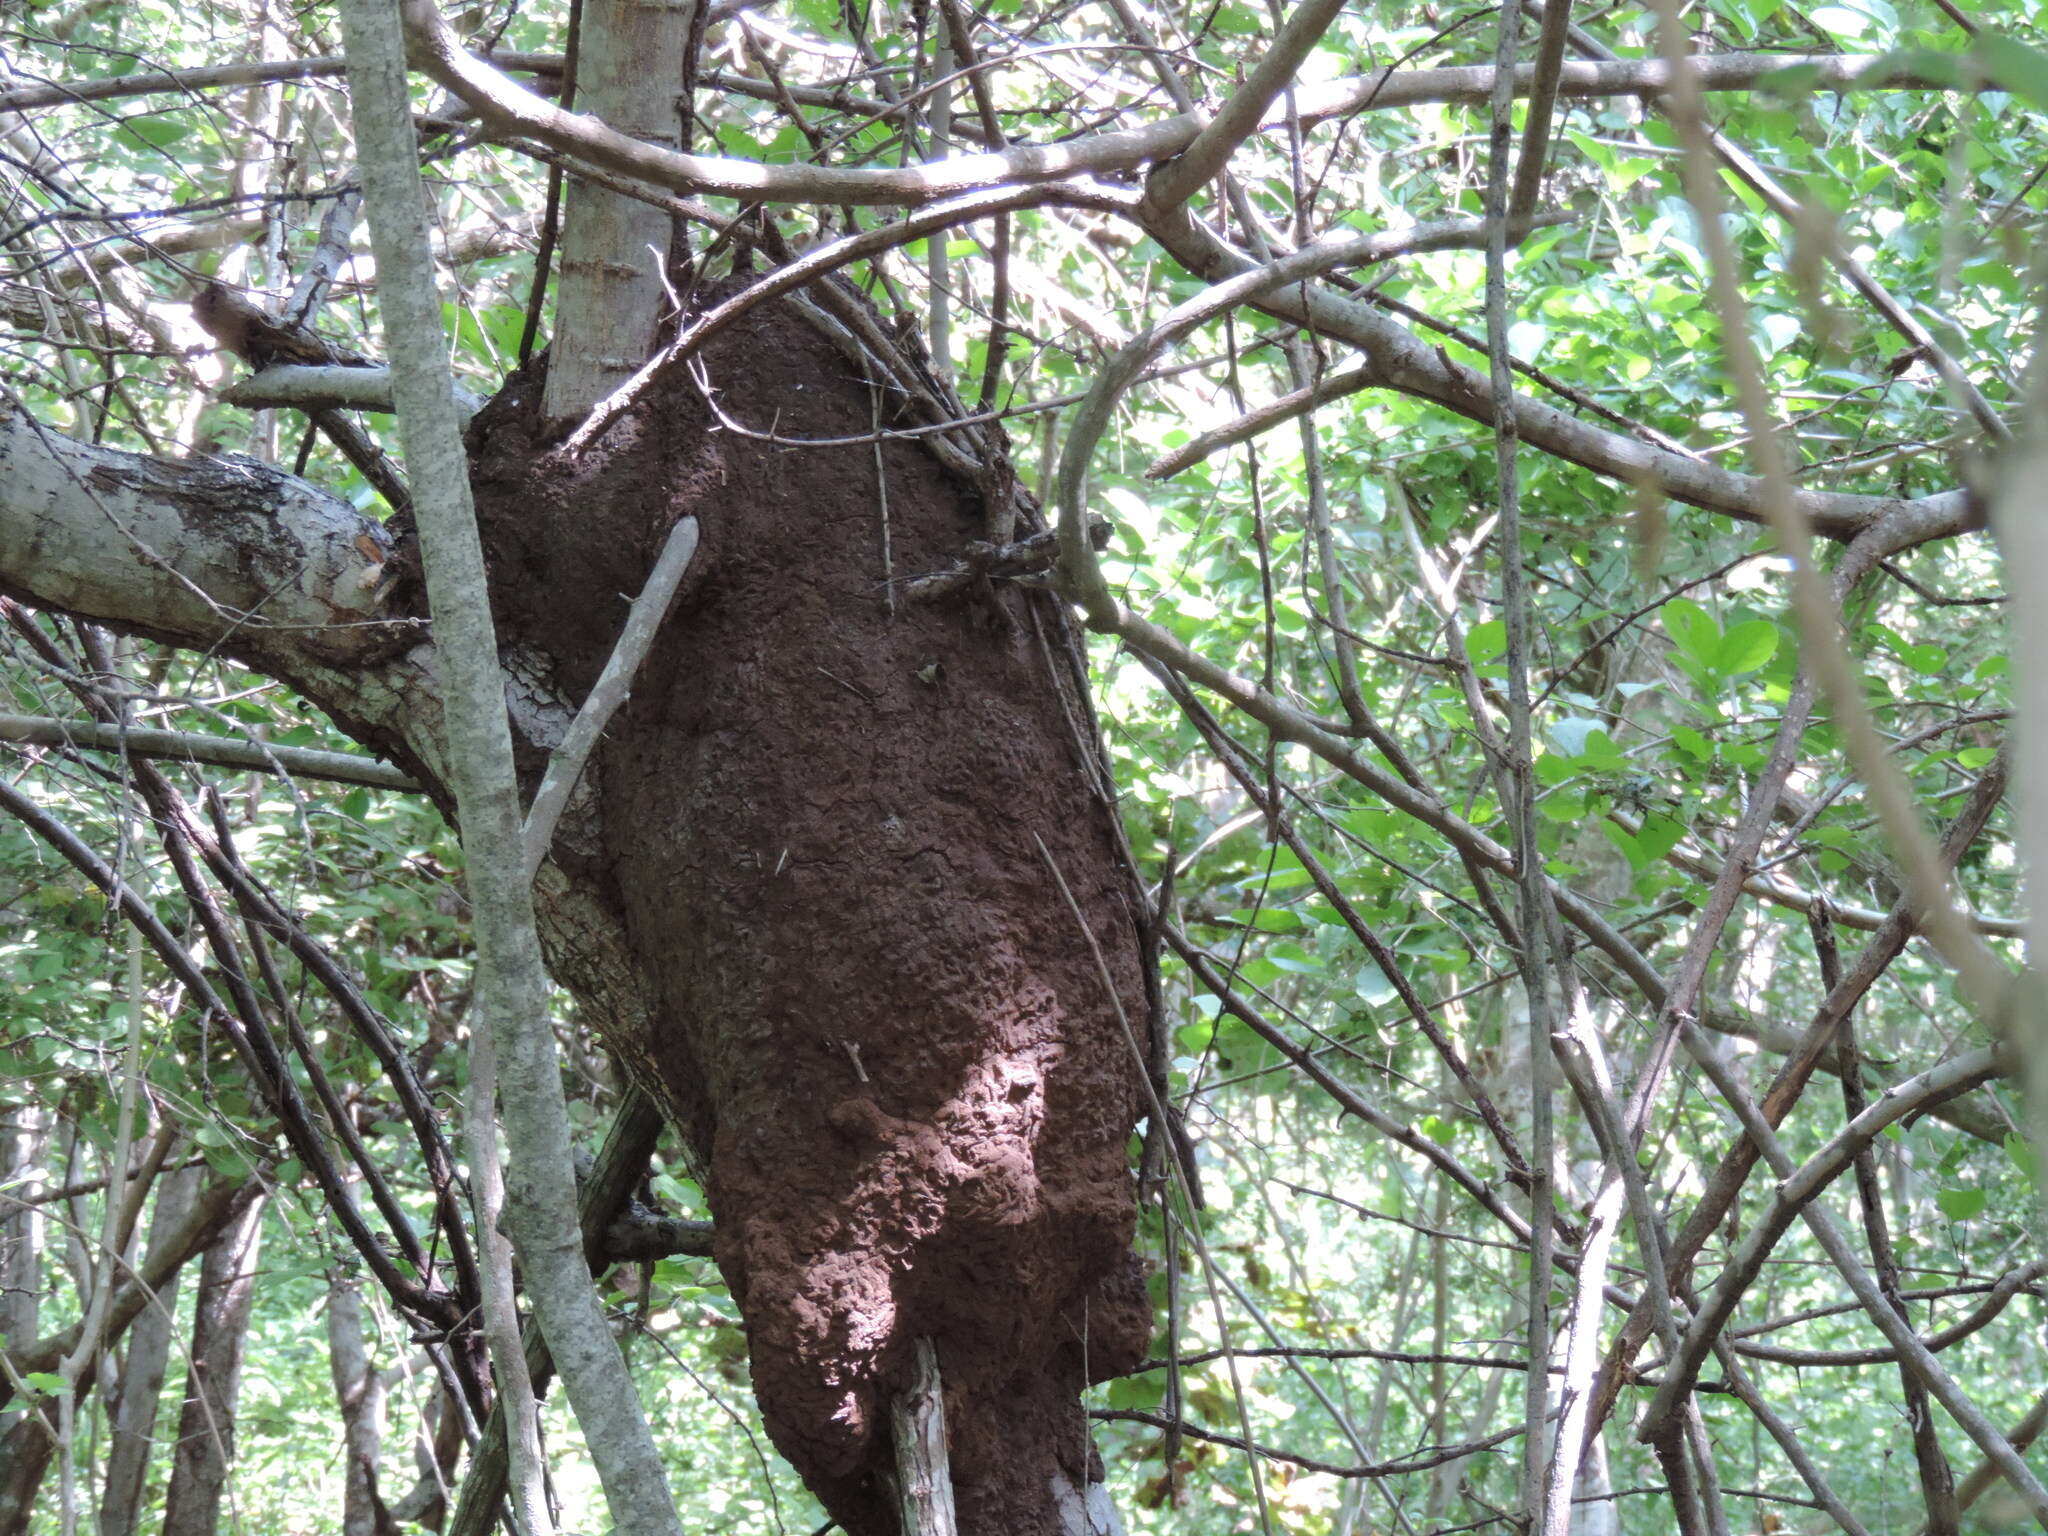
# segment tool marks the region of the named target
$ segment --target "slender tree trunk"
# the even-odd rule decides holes
[[[0,1332],[11,1350],[36,1340],[40,1321],[44,1220],[39,1207],[7,1204],[0,1206]],[[48,1435],[27,1408],[16,1405],[0,1417],[0,1533],[11,1536],[24,1528],[53,1447]],[[49,1119],[39,1104],[13,1105],[0,1125],[0,1168],[8,1177],[9,1190],[25,1197],[40,1192],[41,1180],[24,1180],[25,1171],[43,1158],[49,1142]]]
[[[392,1518],[402,1524],[417,1525],[438,1532],[446,1525],[455,1470],[464,1450],[461,1415],[449,1404],[445,1392],[435,1393],[413,1430],[412,1452],[417,1478],[412,1488],[389,1506]]]
[[[143,1490],[154,1441],[154,1432],[173,1329],[178,1276],[174,1275],[129,1328],[127,1354],[115,1398],[109,1410],[110,1428],[106,1478],[99,1516],[100,1536],[133,1536],[138,1529]],[[167,1242],[174,1240],[196,1202],[205,1172],[200,1166],[172,1170],[159,1188],[151,1228],[150,1257],[160,1257]]]
[[[379,0],[344,0],[341,10],[348,55],[352,115],[379,278],[381,319],[393,357],[393,381],[445,694],[445,745],[457,804],[477,948],[473,1027],[487,1028],[496,1051],[504,1122],[510,1142],[506,1216],[535,1312],[600,1475],[613,1525],[624,1536],[682,1536],[665,1469],[584,1259],[572,1170],[571,1132],[548,1005],[548,983],[538,935],[509,713],[463,444],[445,355],[405,79],[405,48],[396,7]],[[501,1378],[516,1376],[517,1361],[499,1361]]]
[[[1574,1493],[1576,1499],[1586,1501],[1576,1504],[1572,1525],[1573,1536],[1620,1536],[1620,1525],[1605,1438],[1596,1435],[1590,1441],[1578,1470]]]
[[[327,1324],[330,1361],[343,1428],[345,1483],[342,1536],[395,1536],[396,1524],[381,1495],[379,1485],[385,1390],[367,1350],[360,1282],[338,1271],[329,1281]]]
[[[663,302],[664,270],[670,249],[671,217],[664,211],[570,178],[560,264],[560,282],[543,413],[552,422],[578,417],[635,371],[650,353]],[[637,138],[675,149],[681,142],[678,103],[693,0],[584,0],[580,44],[578,108]]]
[[[265,1199],[257,1198],[233,1219],[203,1260],[195,1301],[189,1377],[180,1417],[162,1536],[214,1536],[219,1524],[219,1504],[234,1453],[234,1417],[253,1295]]]
[[[0,1199],[0,1335],[11,1349],[36,1339],[39,1331],[44,1223],[40,1208]],[[39,1104],[23,1103],[9,1107],[0,1118],[0,1173],[8,1193],[26,1199],[40,1192],[42,1180],[29,1178],[27,1171],[41,1161],[49,1139],[48,1116]],[[0,1431],[11,1427],[19,1417],[18,1409],[0,1415]]]

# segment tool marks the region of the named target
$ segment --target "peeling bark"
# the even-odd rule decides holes
[[[0,400],[0,591],[35,604],[89,615],[112,626],[175,644],[221,648],[272,671],[364,660],[392,644],[378,589],[390,543],[381,527],[308,482],[253,459],[230,455],[177,462],[90,446],[46,430],[6,400]]]

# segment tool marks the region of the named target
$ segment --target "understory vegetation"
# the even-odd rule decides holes
[[[2040,486],[2008,472],[2037,425],[2048,38],[2033,0],[1562,5],[1566,71],[1530,132],[1545,17],[1486,6],[1340,7],[1197,206],[1203,236],[1257,258],[1384,233],[1388,245],[1229,299],[1140,205],[1150,162],[990,185],[1058,189],[863,252],[838,270],[965,415],[998,419],[1036,504],[1106,521],[1094,578],[1037,564],[1086,617],[1091,688],[1159,964],[1156,1075],[1172,1114],[1149,1113],[1130,1150],[1155,1328],[1150,1360],[1085,1395],[1110,1494],[1133,1533],[1753,1532],[2001,1532],[2041,1521],[2041,1498],[1997,1474],[2048,1422],[2040,1143],[2029,1138],[2021,795],[2048,793],[2048,762],[2013,755],[2032,657],[2011,638],[2040,582],[1986,522],[2042,514]],[[42,586],[0,494],[0,1391],[0,1533],[445,1531],[474,1460],[457,1376],[483,1358],[471,1318],[401,1305],[465,1240],[473,943],[461,845],[440,809],[284,682]],[[372,451],[346,453],[284,394],[221,393],[253,365],[384,361],[335,17],[266,0],[76,1],[0,11],[0,412],[108,449],[291,471],[385,520],[398,445],[389,415],[319,404]],[[1095,139],[1229,100],[1291,22],[1281,5],[984,0],[720,2],[699,29],[686,151],[769,166],[898,166]],[[759,1422],[742,1318],[712,1257],[701,1168],[664,1140],[594,1266],[687,1531],[815,1532],[827,1519]],[[460,385],[484,399],[549,342],[555,225],[568,153],[412,76],[447,341]],[[649,186],[688,233],[679,279],[720,295],[909,209]],[[570,8],[489,0],[447,18],[469,49],[559,100]],[[595,1158],[631,1084],[565,992],[554,1025],[578,1145]],[[540,1416],[561,1530],[611,1529],[592,1464],[558,1390]],[[214,281],[279,314],[308,274],[304,357],[225,339],[191,304]],[[694,363],[729,432],[775,435],[780,402],[726,394]],[[1704,97],[1657,74],[1661,25],[1698,57]],[[193,761],[193,736],[272,753],[270,767]],[[1513,108],[1489,105],[1497,44],[1526,66]],[[887,528],[887,479],[848,487],[848,507]],[[1488,373],[1528,406],[1503,447]],[[234,1361],[239,1393],[194,1394],[207,1360]],[[177,1250],[145,1305],[123,1278]],[[875,430],[929,431],[877,404]],[[252,1030],[205,1006],[202,978]]]

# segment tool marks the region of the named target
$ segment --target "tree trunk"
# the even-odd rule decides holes
[[[111,1411],[105,1487],[99,1512],[99,1536],[133,1536],[138,1529],[143,1490],[154,1441],[154,1432],[173,1329],[178,1277],[174,1276],[129,1327],[127,1354]],[[199,1165],[174,1170],[164,1176],[152,1219],[150,1253],[155,1258],[176,1235],[196,1202],[205,1172]]]
[[[10,1350],[37,1338],[40,1318],[44,1224],[39,1207],[0,1198],[0,1335]],[[42,1181],[28,1172],[41,1162],[49,1133],[48,1115],[38,1103],[26,1102],[10,1106],[0,1118],[0,1172],[7,1194],[28,1200],[41,1191]],[[0,1431],[11,1427],[18,1415],[12,1412],[0,1416]]]
[[[651,351],[663,304],[664,271],[671,240],[671,217],[666,211],[572,180],[562,241],[561,278],[544,400],[545,416],[556,421],[578,417],[638,369]],[[584,0],[580,47],[578,107],[637,139],[675,149],[681,140],[678,106],[692,0]]]
[[[856,438],[855,446],[795,449],[721,429],[687,377],[666,384],[576,464],[540,446],[536,377],[518,377],[480,418],[473,439],[477,497],[503,641],[570,699],[587,691],[670,525],[697,515],[705,537],[686,590],[564,823],[541,894],[556,969],[687,1135],[716,1217],[718,1258],[748,1327],[756,1392],[774,1440],[854,1536],[893,1534],[888,1423],[921,1336],[937,1344],[962,1531],[978,1536],[1072,1529],[1096,1469],[1076,1395],[1084,1383],[1135,1364],[1149,1337],[1149,1312],[1130,1244],[1136,1209],[1125,1149],[1138,1112],[1139,1060],[1118,1015],[1147,1028],[1139,951],[1099,760],[1055,602],[1013,587],[891,603],[883,588],[883,518],[899,576],[947,568],[981,527],[978,502],[911,441],[890,441],[876,462],[867,385],[790,308],[753,312],[712,343],[701,362],[724,411],[788,438]]]
[[[168,1290],[183,1265],[195,1254],[219,1241],[255,1197],[250,1187],[221,1181],[201,1195],[175,1230],[164,1234],[164,1249],[159,1257],[154,1244],[140,1276],[118,1288],[105,1315],[101,1349],[108,1350],[148,1307],[148,1297]],[[33,1410],[20,1413],[0,1439],[0,1536],[20,1536],[37,1514],[41,1483],[56,1445],[52,1435],[59,1418],[55,1398],[44,1394],[33,1399]],[[54,1371],[78,1346],[82,1326],[76,1324],[11,1351],[14,1372],[9,1381],[28,1374]],[[81,1402],[93,1386],[103,1354],[88,1361],[77,1377],[76,1391]]]
[[[379,1481],[385,1390],[366,1347],[360,1282],[345,1274],[335,1274],[329,1285],[327,1327],[331,1368],[342,1425],[345,1481],[342,1536],[395,1536],[397,1527],[380,1493]]]
[[[254,1287],[265,1199],[250,1200],[205,1255],[195,1299],[188,1381],[180,1418],[161,1536],[213,1536],[218,1526],[220,1498],[234,1454],[234,1418]]]
[[[50,1432],[55,1425],[53,1401],[44,1398],[45,1415],[39,1419],[35,1414],[21,1413],[0,1440],[0,1536],[25,1536],[38,1510],[41,1487],[57,1445]]]

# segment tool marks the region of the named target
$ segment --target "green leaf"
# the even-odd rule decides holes
[[[1936,1191],[1936,1204],[1951,1220],[1960,1221],[1970,1220],[1982,1212],[1987,1202],[1986,1192],[1981,1188],[1957,1188]]]
[[[1693,728],[1680,725],[1672,727],[1671,734],[1674,744],[1697,761],[1704,763],[1712,760],[1714,753],[1713,746],[1703,734]]]
[[[1281,942],[1269,946],[1265,953],[1266,959],[1281,970],[1297,974],[1320,974],[1324,969],[1324,962],[1307,951],[1299,943]]]
[[[179,118],[163,117],[129,119],[123,126],[124,132],[152,149],[163,150],[189,137],[193,130],[193,123]]]
[[[1377,964],[1369,963],[1360,967],[1354,986],[1355,993],[1367,1004],[1377,1006],[1390,1001],[1397,996],[1396,989]]]
[[[2008,1157],[2019,1171],[2032,1182],[2038,1185],[2040,1178],[2039,1160],[2035,1149],[2019,1134],[2010,1132],[2004,1137],[2003,1146]]]
[[[1759,669],[1769,662],[1778,649],[1778,629],[1773,623],[1760,619],[1738,624],[1721,636],[1711,665],[1714,671],[1728,677],[1740,676]]]
[[[1703,665],[1711,666],[1722,639],[1719,624],[1697,604],[1680,596],[1673,599],[1664,606],[1659,620],[1668,636],[1679,650]]]
[[[1596,734],[1604,736],[1604,729],[1599,721],[1584,717],[1565,717],[1554,722],[1547,728],[1547,735],[1563,755],[1569,758],[1578,758],[1586,754],[1588,741]]]
[[[1580,755],[1584,762],[1596,771],[1614,773],[1626,771],[1631,765],[1604,730],[1595,730],[1586,737]]]
[[[1639,873],[1648,866],[1650,861],[1637,837],[1612,821],[1603,820],[1600,824],[1601,833],[1624,855],[1633,871]]]
[[[2035,107],[2048,109],[2048,55],[2008,37],[1987,33],[1979,36],[1973,48],[1973,58],[1985,77],[2004,89],[2024,98]]]
[[[1909,645],[1897,652],[1902,662],[1914,671],[1924,676],[1932,676],[1942,671],[1947,664],[1948,653],[1945,648],[1933,643]]]
[[[1163,1399],[1166,1384],[1160,1372],[1149,1372],[1145,1374],[1119,1377],[1110,1382],[1104,1392],[1108,1407],[1126,1410],[1146,1410],[1156,1407]]]
[[[1661,814],[1652,814],[1646,818],[1637,836],[1637,843],[1650,860],[1660,860],[1671,851],[1684,835],[1686,829],[1684,825],[1671,817]]]

